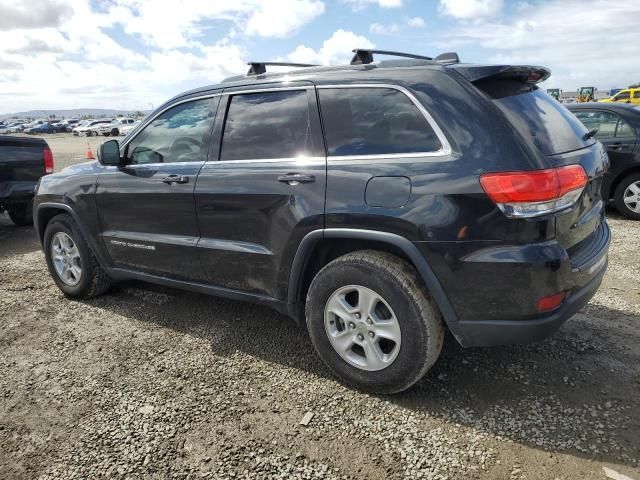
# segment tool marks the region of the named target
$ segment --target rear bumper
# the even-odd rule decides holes
[[[590,236],[574,248],[566,250],[555,241],[522,245],[505,245],[480,248],[457,256],[454,248],[449,248],[451,259],[446,263],[433,261],[433,250],[423,245],[418,246],[429,259],[455,313],[452,318],[445,318],[451,331],[463,346],[487,346],[524,343],[541,339],[550,335],[594,297],[608,266],[608,250],[611,238],[610,230],[604,219]],[[537,304],[538,299],[565,291],[566,298],[559,307],[548,313],[538,313]]]
[[[591,281],[571,294],[559,309],[547,316],[535,319],[521,320],[508,320],[490,321],[475,320],[458,322],[461,338],[459,338],[460,343],[467,347],[478,347],[526,343],[547,338],[560,328],[563,324],[583,307],[594,296],[600,285],[606,271],[607,260]]]

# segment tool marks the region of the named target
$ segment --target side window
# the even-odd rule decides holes
[[[196,161],[205,160],[207,146],[204,140],[212,125],[219,97],[210,98],[183,103],[171,108],[160,115],[144,128],[127,146],[128,164],[164,163]]]
[[[307,90],[287,90],[245,94],[235,94],[230,98],[223,135],[220,159],[224,161],[235,160],[258,159],[295,158],[302,156],[315,156],[324,155],[320,145],[314,145],[314,136],[312,130],[312,121]]]
[[[619,118],[615,136],[618,137],[635,137],[635,133],[631,126],[627,123],[621,118]]]
[[[442,146],[438,138],[425,117],[414,103],[402,92],[388,88],[354,88],[319,89],[320,102],[329,156],[392,154],[431,152],[439,150]]]
[[[630,98],[630,91],[626,90],[626,91],[619,92],[614,98],[617,100],[625,100]]]
[[[588,130],[597,129],[596,138],[610,138],[615,136],[617,124],[619,119],[618,115],[609,112],[588,110],[580,110],[575,112],[575,116],[583,123]]]

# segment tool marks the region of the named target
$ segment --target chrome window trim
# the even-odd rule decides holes
[[[260,89],[238,90],[224,90],[222,95],[232,95],[245,94],[267,92],[287,91],[294,90],[309,90],[314,88],[314,85],[291,85],[293,86],[279,87],[269,87]]]
[[[412,158],[430,156],[448,156],[452,154],[452,149],[447,139],[442,130],[428,111],[408,89],[400,85],[380,83],[367,83],[355,84],[338,84],[318,85],[316,89],[338,89],[361,88],[384,88],[398,91],[405,95],[418,109],[423,115],[441,143],[441,148],[435,151],[383,154],[343,155],[329,155],[326,160],[356,160],[361,159],[366,160],[396,158]]]
[[[319,157],[315,156],[311,157],[302,156],[300,157],[288,157],[276,158],[254,159],[221,160],[210,160],[205,163],[206,166],[218,164],[227,164],[250,163],[265,163],[288,162],[296,162],[294,163],[303,162],[306,164],[312,164],[318,162],[325,163],[325,156]]]
[[[134,135],[124,139],[122,144],[120,146],[120,154],[123,155],[126,147],[130,142],[134,139],[154,120],[165,112],[174,107],[188,102],[196,101],[206,99],[213,98],[224,95],[220,91],[219,93],[202,95],[203,96],[192,97],[179,101],[172,103],[148,118],[143,122],[140,125],[138,129]],[[170,163],[177,163],[175,162],[167,162]]]

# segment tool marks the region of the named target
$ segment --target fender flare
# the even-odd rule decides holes
[[[41,212],[48,209],[64,210],[71,215],[74,221],[81,232],[98,261],[103,267],[107,267],[109,264],[106,260],[103,251],[96,242],[94,238],[87,234],[87,232],[73,208],[67,204],[56,202],[44,202],[37,204],[34,219],[34,225],[36,232],[42,246],[44,249],[44,231],[40,232],[39,226],[40,222]]]
[[[429,293],[436,303],[445,321],[454,335],[458,338],[458,318],[453,307],[435,274],[425,258],[411,241],[399,235],[387,232],[360,229],[338,228],[328,228],[328,229],[312,231],[303,238],[296,252],[292,265],[288,286],[288,304],[294,304],[298,302],[303,274],[309,261],[310,254],[315,244],[323,238],[337,238],[366,240],[389,244],[399,249],[407,256],[422,278]]]

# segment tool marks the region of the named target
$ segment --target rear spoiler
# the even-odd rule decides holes
[[[445,68],[455,70],[471,82],[475,82],[480,80],[506,78],[518,79],[526,83],[539,83],[547,79],[551,75],[551,71],[547,68],[538,66],[488,65],[460,64],[451,64]]]

